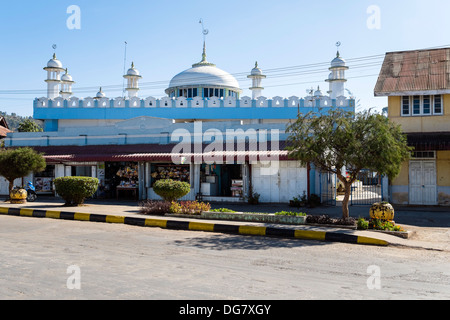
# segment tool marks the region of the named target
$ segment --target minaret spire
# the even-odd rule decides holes
[[[193,65],[192,66],[192,67],[207,66],[215,66],[215,64],[210,63],[207,61],[206,48],[206,35],[208,35],[209,31],[209,30],[204,28],[203,19],[200,19],[199,22],[202,26],[203,42],[203,46],[202,59],[200,62]]]

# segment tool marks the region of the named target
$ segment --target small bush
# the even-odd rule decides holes
[[[220,208],[216,209],[212,209],[208,211],[215,212],[219,212],[232,213],[236,213],[236,211],[230,209],[224,208]]]
[[[186,195],[190,192],[190,184],[186,182],[177,181],[169,179],[157,180],[153,186],[154,192],[166,201],[171,202],[181,198]]]
[[[306,223],[324,224],[337,225],[344,225],[353,226],[357,223],[356,222],[355,218],[350,217],[345,219],[341,218],[338,219],[329,217],[328,215],[308,215],[306,219]]]
[[[287,211],[279,211],[281,212],[276,212],[275,215],[294,216],[306,216],[306,213],[299,212]]]
[[[70,206],[77,206],[83,204],[85,199],[92,196],[96,192],[98,188],[99,181],[97,178],[87,177],[70,177],[61,177],[54,179],[55,190],[57,194],[61,196],[65,201],[65,205]]]
[[[196,201],[185,201],[177,202],[173,201],[171,204],[169,211],[172,213],[183,214],[194,215],[198,215],[205,211],[209,211],[211,207],[209,203],[200,202]]]
[[[369,223],[368,221],[368,227],[371,229],[377,230],[394,231],[404,231],[404,229],[403,228],[399,226],[394,224],[394,222],[378,219],[371,219]]]
[[[357,228],[361,230],[367,230],[369,227],[369,222],[365,220],[366,219],[360,217],[357,222]]]
[[[150,215],[163,215],[170,212],[171,203],[166,201],[145,200],[140,203],[141,209],[140,207],[140,212],[141,214]]]
[[[251,193],[249,197],[248,198],[248,203],[254,205],[258,204],[259,202],[260,194],[258,193]]]

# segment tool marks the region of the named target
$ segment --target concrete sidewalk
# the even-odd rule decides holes
[[[373,231],[352,230],[341,228],[304,225],[294,226],[275,224],[214,220],[200,220],[195,217],[182,217],[152,216],[139,214],[140,205],[134,201],[98,200],[89,200],[81,207],[65,207],[63,200],[52,197],[40,197],[36,202],[16,205],[1,201],[0,208],[10,208],[36,210],[40,212],[36,216],[42,216],[44,211],[65,212],[73,219],[73,213],[78,213],[107,216],[127,217],[127,221],[133,221],[145,224],[145,219],[150,219],[159,226],[156,220],[166,221],[170,220],[172,224],[185,227],[181,228],[187,230],[190,222],[194,225],[200,223],[214,225],[225,225],[241,227],[258,227],[251,230],[247,228],[252,233],[263,235],[261,230],[273,232],[283,233],[287,230],[300,230],[317,234],[322,240],[328,232],[330,239],[336,234],[348,236],[374,239],[387,242],[392,245],[410,246],[441,250],[446,248],[446,244],[440,243],[445,239],[422,243],[409,239],[405,239],[395,236]],[[413,229],[411,232],[432,233],[434,228],[449,228],[450,212],[437,208],[427,208],[427,210],[417,210],[418,208],[403,208],[396,208],[396,223],[398,224],[402,221],[416,222],[416,224],[409,224],[406,229]],[[253,205],[229,203],[213,203],[211,208],[228,208],[236,211],[273,213],[281,210],[292,211],[302,211],[308,214],[326,214],[332,217],[342,217],[342,207],[293,208],[282,204],[267,204]],[[369,206],[350,207],[350,214],[354,217],[369,217]],[[202,228],[210,229],[201,231],[214,231],[210,228],[202,224]],[[82,220],[89,220],[88,216],[82,216]],[[22,215],[33,215],[29,212]]]

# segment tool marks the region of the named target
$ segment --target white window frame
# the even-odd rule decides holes
[[[434,115],[443,115],[444,113],[444,100],[443,95],[434,95],[433,98],[432,110]],[[439,113],[435,112],[435,97],[438,96],[440,97],[440,101],[441,107],[440,105],[441,111]]]
[[[443,115],[444,111],[444,100],[442,95],[433,95],[429,94],[431,95],[422,95],[404,96],[401,97],[401,108],[400,112],[402,117],[426,116]],[[425,96],[429,96],[430,98],[430,113],[424,113],[424,98]],[[416,114],[414,114],[414,98],[419,96],[420,100],[420,112]],[[440,112],[436,112],[436,109],[435,100],[437,96],[439,96],[441,101],[441,108]],[[404,100],[406,97],[409,99],[408,114],[404,114]]]

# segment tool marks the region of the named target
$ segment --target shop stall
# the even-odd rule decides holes
[[[106,197],[120,199],[132,199],[137,200],[139,195],[139,167],[137,162],[105,162],[105,183],[104,190]]]
[[[200,189],[202,197],[218,197],[243,198],[244,192],[242,166],[241,164],[204,164],[201,166],[200,177]]]
[[[54,194],[53,185],[53,181],[55,177],[55,165],[47,165],[45,170],[34,175],[33,183],[35,187],[37,195],[38,194],[44,195],[47,194]]]

